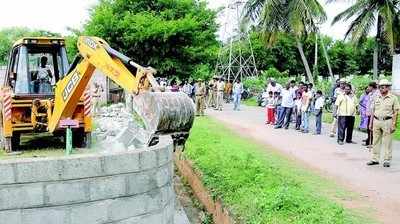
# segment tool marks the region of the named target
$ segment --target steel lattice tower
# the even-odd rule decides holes
[[[242,80],[247,77],[253,77],[258,75],[258,71],[256,67],[254,55],[250,38],[248,32],[241,30],[241,18],[240,16],[245,2],[238,0],[229,0],[223,12],[223,29],[220,37],[222,41],[222,45],[219,51],[217,64],[215,68],[215,75],[224,77],[225,81],[235,82],[239,78]],[[250,55],[244,56],[243,52],[245,49],[250,51]]]

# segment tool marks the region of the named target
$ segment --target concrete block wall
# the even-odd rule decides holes
[[[104,153],[81,155],[75,155],[67,157],[34,159],[24,159],[0,161],[0,224],[108,224],[112,223],[121,224],[129,223],[139,224],[143,223],[154,224],[173,224],[174,208],[175,197],[173,187],[172,141],[170,137],[160,138],[160,143],[147,149],[113,153]]]

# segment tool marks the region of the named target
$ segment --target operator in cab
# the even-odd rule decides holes
[[[47,65],[48,59],[46,56],[42,56],[40,60],[40,66],[38,69],[37,79],[39,86],[38,92],[39,94],[43,94],[52,93],[51,79],[53,78],[52,73],[48,66]]]

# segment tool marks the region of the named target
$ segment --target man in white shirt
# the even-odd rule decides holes
[[[240,106],[241,94],[242,94],[244,89],[243,90],[243,85],[240,81],[240,79],[237,79],[233,86],[233,96],[234,106],[234,110],[240,110]]]
[[[315,98],[314,110],[316,126],[316,130],[315,134],[318,135],[322,134],[321,133],[322,123],[322,116],[324,104],[325,99],[324,98],[321,90],[317,90],[319,91],[316,91]]]
[[[296,97],[295,91],[296,93],[296,91],[294,87],[295,83],[291,82],[286,85],[286,88],[281,90],[282,101],[281,106],[283,109],[282,115],[276,124],[275,129],[278,129],[283,127],[287,130],[289,128],[290,120],[292,113],[294,105],[294,100]]]
[[[192,86],[187,82],[189,81],[185,81],[185,84],[183,86],[182,91],[190,97],[191,97],[192,93]]]
[[[267,88],[267,92],[268,92],[272,91],[273,93],[278,92],[280,93],[282,89],[282,86],[278,83],[275,82],[277,81],[273,78],[270,78],[269,81]]]

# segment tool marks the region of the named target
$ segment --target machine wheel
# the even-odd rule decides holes
[[[15,133],[12,137],[8,137],[2,138],[6,140],[4,140],[4,148],[7,153],[11,153],[18,150],[20,143],[20,135],[19,133]]]

